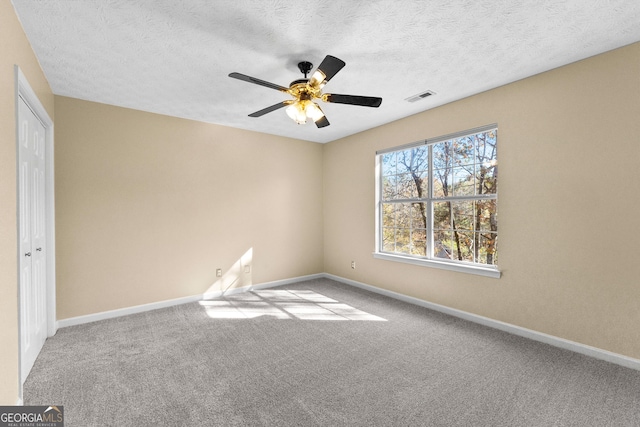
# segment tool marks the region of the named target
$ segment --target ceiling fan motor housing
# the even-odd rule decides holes
[[[298,63],[298,67],[301,72],[305,75],[305,79],[306,79],[313,66],[313,64],[307,61],[303,61]]]

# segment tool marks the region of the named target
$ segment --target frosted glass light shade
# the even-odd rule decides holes
[[[292,119],[298,124],[302,124],[306,123],[306,118],[307,116],[305,112],[304,105],[300,102],[296,102],[285,109],[288,116]]]
[[[315,122],[325,116],[324,115],[324,114],[317,104],[310,102],[309,101],[305,108],[306,116],[310,118]]]

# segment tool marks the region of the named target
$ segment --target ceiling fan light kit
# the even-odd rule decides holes
[[[324,117],[324,113],[317,104],[308,100],[303,100],[301,101],[296,101],[293,103],[285,110],[288,116],[299,124],[305,124],[307,117],[312,119],[315,123],[323,117]]]
[[[286,100],[250,114],[249,117],[257,117],[287,106],[286,112],[288,116],[298,124],[305,124],[310,117],[319,129],[330,124],[321,108],[314,100],[319,99],[324,102],[364,106],[378,108],[383,98],[352,95],[336,94],[323,94],[322,90],[329,80],[345,66],[345,62],[328,54],[308,80],[307,76],[314,65],[305,60],[297,64],[299,69],[306,78],[293,81],[288,88],[259,79],[235,72],[229,74],[230,77],[284,92],[292,96],[294,100]]]

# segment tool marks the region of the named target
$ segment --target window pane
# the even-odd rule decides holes
[[[393,204],[386,203],[382,205],[382,227],[396,227],[395,218],[395,205]]]
[[[419,147],[413,149],[414,161],[416,171],[427,171],[429,168],[429,161],[428,157],[429,149],[427,145]]]
[[[411,156],[410,154],[411,150],[406,150],[397,152],[397,163],[398,173],[404,173],[412,171],[411,164]]]
[[[413,207],[412,212],[412,228],[418,228],[427,229],[427,222],[426,203],[413,203],[412,206]]]
[[[386,176],[382,178],[382,200],[392,200],[398,198],[397,193],[397,177],[393,175],[394,176]]]
[[[477,165],[476,177],[477,183],[476,194],[493,194],[497,193],[497,165],[486,164]]]
[[[397,181],[398,193],[396,197],[404,199],[413,198],[417,197],[417,193],[414,181],[411,175],[407,173],[405,173],[397,176]]]
[[[474,201],[455,201],[451,202],[452,206],[454,224],[453,222],[454,230],[465,230],[474,231]]]
[[[414,180],[416,187],[416,197],[421,198],[427,198],[429,193],[428,192],[428,171],[417,171]]]
[[[453,246],[452,233],[451,231],[435,231],[434,234],[434,257],[437,258],[452,259],[452,250]]]
[[[493,265],[498,265],[498,251],[497,240],[498,238],[497,234],[494,234],[493,237],[492,247],[491,247],[493,251],[492,256]],[[489,260],[487,260],[487,264],[489,264]]]
[[[395,152],[382,155],[382,175],[385,176],[392,175],[396,173],[396,153]]]
[[[452,191],[451,187],[453,180],[451,169],[438,169],[434,170],[433,185],[433,194],[434,198],[440,198],[447,197],[452,195]]]
[[[428,170],[428,146],[422,146],[398,152],[397,157],[398,172],[415,172]]]
[[[407,254],[410,254],[411,239],[410,238],[410,230],[407,228],[400,228],[396,230],[396,247],[395,252]]]
[[[487,164],[496,163],[497,159],[497,129],[492,131],[486,132],[476,135],[476,152],[477,158],[476,163],[483,164]]]
[[[383,228],[383,245],[382,250],[385,251],[390,252],[394,252],[395,250],[395,228]]]
[[[422,256],[426,256],[426,229],[414,229],[411,234],[412,238],[412,242],[411,253],[413,255]]]
[[[418,198],[427,197],[428,180],[427,171],[421,171],[423,172],[405,173],[397,176],[398,188],[398,193],[395,198],[402,198],[406,199],[411,198]]]
[[[473,262],[474,255],[473,251],[474,247],[474,241],[473,237],[474,233],[470,232],[455,232],[455,230],[453,234],[454,240],[454,254],[453,258],[460,261],[464,261]]]
[[[434,229],[439,230],[452,230],[451,219],[451,206],[450,202],[433,202],[433,215]]]
[[[497,264],[497,255],[496,248],[497,238],[497,234],[493,233],[478,233],[477,242],[478,240],[478,252],[476,262],[484,264],[492,265]]]
[[[466,196],[474,194],[474,184],[473,165],[464,168],[460,167],[452,169],[454,173],[453,192],[453,196]]]
[[[444,141],[439,143],[433,144],[433,168],[438,169],[447,169],[452,167],[451,149],[451,141]]]
[[[428,146],[423,146],[397,152],[396,167],[397,165],[397,198],[420,198],[428,196]]]
[[[476,225],[476,229],[482,231],[497,231],[497,221],[496,200],[480,200],[476,202],[476,216],[478,224]]]
[[[408,230],[411,226],[412,220],[412,209],[411,204],[407,203],[395,203],[396,209],[396,227],[407,228]]]
[[[477,194],[495,194],[497,191],[497,130],[486,132],[477,135],[476,148],[476,158],[477,168],[476,177],[478,184]]]
[[[453,157],[454,165],[472,165],[475,161],[475,157],[474,142],[475,136],[468,136],[453,141]]]

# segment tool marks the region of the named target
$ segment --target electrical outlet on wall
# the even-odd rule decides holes
[[[222,277],[222,270],[223,269],[220,268],[216,269],[216,277]]]
[[[356,264],[355,261],[351,261],[351,268],[354,269],[356,268]]]
[[[251,267],[250,265],[246,265],[244,268],[244,272],[248,274],[249,273],[251,272]]]

